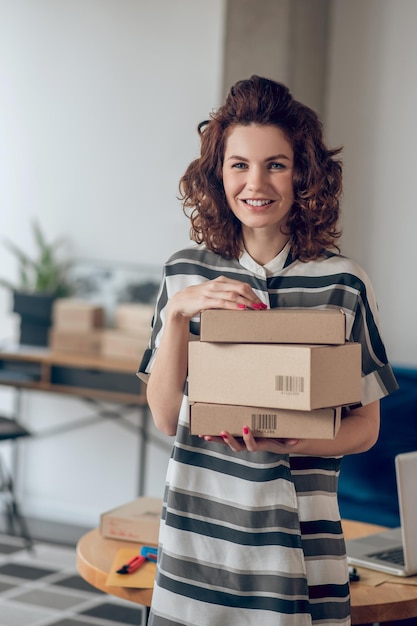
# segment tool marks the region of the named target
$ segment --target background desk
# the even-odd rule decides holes
[[[70,395],[85,400],[94,410],[94,416],[86,420],[79,420],[63,425],[58,424],[53,428],[38,434],[42,436],[61,433],[66,430],[72,430],[105,419],[114,419],[127,428],[134,429],[140,438],[139,460],[138,495],[143,495],[145,482],[146,454],[147,443],[150,437],[148,429],[148,413],[144,385],[136,375],[139,360],[126,359],[61,352],[54,352],[46,348],[24,346],[8,347],[0,347],[0,385],[10,386],[15,390],[16,398],[13,418],[18,419],[21,413],[21,393],[26,390]],[[124,418],[127,412],[135,409],[139,416],[139,422],[137,426]],[[103,403],[110,403],[116,405],[110,409]],[[156,445],[161,445],[160,441],[155,438]]]
[[[361,580],[351,584],[352,624],[371,624],[377,622],[387,624],[408,618],[417,617],[417,586],[395,583],[385,582],[377,586],[369,586]],[[386,530],[386,528],[362,522],[343,520],[343,528],[346,539],[351,539]],[[356,568],[362,577],[367,572],[362,568]]]
[[[417,616],[417,586],[395,584],[386,582],[376,587],[372,587],[360,581],[351,584],[352,620],[352,625],[369,624],[380,622],[388,625],[391,621],[404,619]],[[106,581],[117,552],[121,548],[137,546],[139,551],[140,544],[116,540],[104,539],[97,528],[83,536],[77,544],[77,567],[80,574],[85,580],[95,587],[107,593],[121,597],[146,606],[150,606],[152,590],[148,589],[134,589],[119,587],[106,587]],[[346,538],[353,538],[384,530],[382,527],[353,521],[343,521],[343,527]],[[364,571],[358,568],[359,572]]]

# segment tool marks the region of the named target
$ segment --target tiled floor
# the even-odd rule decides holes
[[[126,625],[145,626],[145,609],[132,603],[99,592],[83,580],[76,571],[75,549],[41,542],[35,542],[33,552],[26,551],[20,539],[0,534],[0,626],[117,626]]]

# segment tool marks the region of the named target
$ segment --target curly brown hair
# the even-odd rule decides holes
[[[208,249],[228,258],[238,259],[242,251],[241,223],[229,208],[227,203],[222,180],[222,172],[226,141],[229,129],[238,125],[274,125],[281,129],[292,146],[294,154],[294,202],[289,215],[287,225],[293,257],[305,261],[318,258],[328,248],[338,249],[336,242],[342,232],[338,229],[339,203],[342,190],[342,168],[340,160],[334,158],[340,153],[341,148],[331,150],[324,145],[322,124],[314,111],[294,99],[286,85],[254,75],[250,79],[239,81],[231,88],[224,105],[210,115],[210,119],[200,123],[198,127],[201,143],[201,155],[190,164],[180,181],[180,195],[185,213],[191,220],[191,239],[198,243],[204,243]]]

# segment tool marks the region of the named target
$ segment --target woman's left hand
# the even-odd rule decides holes
[[[209,436],[205,436],[204,439],[211,442],[222,442],[229,447],[232,451],[237,452],[247,450],[251,452],[264,451],[272,452],[278,454],[289,454],[296,447],[300,440],[287,438],[255,438],[248,427],[244,427],[242,433],[242,437],[237,437],[232,435],[226,431],[222,431],[220,437]]]

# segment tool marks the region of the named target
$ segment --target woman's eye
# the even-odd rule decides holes
[[[283,163],[277,162],[271,162],[270,165],[270,169],[285,169],[285,165]]]
[[[232,168],[237,169],[242,169],[246,168],[246,164],[242,162],[237,162],[232,165]]]

